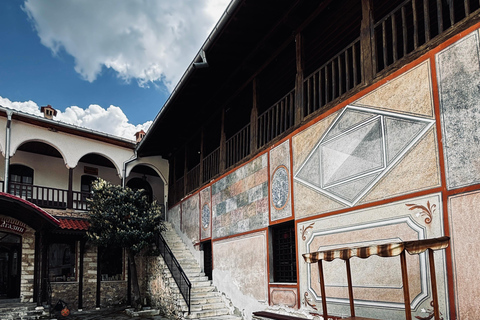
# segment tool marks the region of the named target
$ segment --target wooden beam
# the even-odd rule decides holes
[[[221,122],[220,151],[220,166],[219,170],[222,174],[225,171],[226,167],[226,144],[225,123],[225,108],[222,108],[221,118]]]
[[[259,102],[258,93],[258,82],[257,78],[254,78],[252,82],[252,107],[250,121],[250,138],[251,136],[250,147],[251,153],[253,154],[257,152],[258,144],[258,100]]]
[[[364,84],[370,83],[373,79],[376,73],[376,61],[374,47],[375,43],[374,38],[374,31],[373,8],[372,0],[362,0],[362,17],[360,37],[361,48],[362,74],[362,80]]]
[[[304,53],[304,48],[303,37],[301,33],[297,33],[295,37],[296,53],[296,70],[295,93],[295,125],[300,124],[303,119],[304,115],[303,109],[304,99]]]
[[[204,131],[204,126],[201,127],[200,142],[200,149],[199,176],[199,185],[197,186],[201,186],[202,185],[204,181],[203,182],[204,169],[203,165],[204,153]]]

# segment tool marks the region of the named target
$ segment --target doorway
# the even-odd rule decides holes
[[[203,250],[204,254],[204,270],[205,276],[207,276],[209,280],[212,280],[212,269],[213,265],[212,256],[212,250],[211,241],[209,240],[207,241],[201,242],[201,250]]]
[[[14,234],[4,232],[0,232],[0,299],[13,298],[19,298],[20,296],[21,261],[21,237]]]

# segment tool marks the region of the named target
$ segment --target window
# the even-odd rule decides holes
[[[295,234],[294,223],[292,221],[270,227],[271,237],[271,249],[273,262],[271,267],[273,268],[273,282],[292,283],[297,283],[296,261]]]
[[[34,171],[32,168],[22,165],[18,164],[10,165],[10,172],[9,176],[10,182],[10,193],[17,196],[21,197],[25,199],[29,199],[32,197],[32,193],[33,177]]]
[[[92,190],[92,182],[96,180],[97,178],[98,177],[87,175],[82,175],[81,178],[81,192],[90,194]]]
[[[99,247],[99,258],[100,266],[102,281],[106,281],[123,280],[122,274],[123,272],[123,252],[122,248],[116,247]]]
[[[49,245],[49,275],[50,281],[54,282],[65,281],[75,281],[76,279],[75,269],[76,263],[76,248],[75,241],[67,241],[62,243],[53,243]]]
[[[127,186],[133,190],[138,190],[143,189],[145,194],[147,197],[147,201],[151,203],[153,199],[153,193],[152,188],[146,179],[146,178],[145,174],[143,178],[133,178],[128,181]]]

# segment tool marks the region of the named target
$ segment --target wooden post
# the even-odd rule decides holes
[[[187,178],[188,168],[188,144],[185,145],[184,154],[184,165],[183,184],[183,195],[180,197],[182,198],[187,194],[187,190],[188,182]]]
[[[203,176],[204,168],[203,164],[204,152],[204,129],[203,125],[201,129],[200,144],[200,150],[199,169],[199,180],[198,178],[199,184],[197,187],[199,187],[203,184],[204,181]]]
[[[78,310],[83,309],[83,294],[84,266],[84,260],[85,244],[86,240],[81,238],[80,243],[80,261],[78,279]]]
[[[429,248],[428,251],[429,256],[430,278],[431,278],[432,294],[433,302],[434,316],[436,320],[440,320],[440,315],[438,303],[437,285],[436,280],[435,264],[434,259],[434,252],[433,250]]]
[[[406,320],[412,320],[410,301],[409,286],[408,279],[407,266],[406,262],[405,249],[400,255],[401,268],[402,272],[402,278],[404,295],[404,299]]]
[[[253,97],[251,114],[250,121],[250,134],[251,138],[250,145],[251,154],[255,154],[257,150],[258,144],[258,99],[257,82],[257,78],[254,78],[252,82],[252,87]]]
[[[324,275],[323,273],[322,260],[318,260],[318,264],[319,274],[320,285],[322,301],[323,317],[324,319],[328,319],[327,308],[326,298],[325,287]]]
[[[362,81],[365,84],[371,82],[375,76],[376,72],[375,44],[374,39],[374,30],[373,9],[372,0],[362,0],[362,18],[360,34],[361,51],[361,55]]]
[[[73,168],[69,168],[69,178],[68,182],[67,201],[67,208],[73,209]]]
[[[224,172],[226,168],[226,145],[225,124],[225,108],[223,108],[222,111],[221,118],[220,147],[220,173]]]
[[[351,317],[355,317],[354,301],[353,292],[353,287],[351,273],[351,271],[350,262],[348,258],[346,261],[345,259],[347,275],[348,291],[349,295],[350,307]]]
[[[300,124],[303,119],[304,115],[304,110],[303,106],[304,102],[304,52],[303,37],[301,33],[297,33],[295,37],[296,53],[296,70],[295,93],[295,125]]]

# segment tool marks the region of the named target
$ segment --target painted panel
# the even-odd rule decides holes
[[[297,298],[297,289],[289,287],[270,287],[270,305],[282,306],[286,306],[292,308],[298,308],[297,303],[298,299]]]
[[[297,218],[306,217],[432,188],[441,184],[433,106],[430,69],[427,61],[386,83],[362,98],[336,112],[294,136],[292,139],[293,151],[295,214]],[[411,81],[420,89],[411,91],[411,97],[405,98],[406,92],[413,88]],[[417,113],[414,105],[419,103]]]
[[[480,236],[478,231],[480,228],[480,216],[477,211],[480,206],[480,191],[454,196],[449,199],[449,215],[451,238],[451,246],[454,268],[454,275],[456,310],[458,319],[480,319],[480,305],[477,298],[480,297],[480,288],[477,281],[480,274],[480,255],[477,247],[480,240]]]
[[[200,217],[199,206],[199,193],[195,194],[182,202],[182,232],[185,233],[192,242],[193,243],[197,243],[199,240],[199,221]]]
[[[181,206],[180,204],[169,209],[167,215],[167,221],[171,223],[173,227],[179,230],[180,230],[181,226]]]
[[[201,227],[200,225],[201,233],[201,240],[211,237],[211,211],[212,213],[211,204],[211,189],[212,188],[208,187],[200,191],[200,202],[201,208],[200,212],[201,216],[200,219]]]
[[[299,223],[297,229],[299,253],[300,291],[303,298],[303,305],[308,308],[321,310],[321,298],[317,264],[304,264],[302,253],[347,246],[361,246],[369,244],[422,239],[438,237],[443,235],[443,218],[440,194],[407,200],[377,207]],[[367,259],[352,258],[351,263],[355,302],[357,315],[367,317],[387,319],[404,319],[403,294],[400,261],[398,257],[384,258],[374,256]],[[413,316],[425,317],[430,309],[431,293],[429,286],[429,273],[426,254],[407,256],[408,273],[410,288],[410,297]],[[338,315],[349,315],[348,294],[346,279],[345,263],[341,260],[323,263],[325,275],[327,300],[329,312]],[[448,307],[446,282],[445,251],[435,252],[440,310],[445,316]]]
[[[212,221],[213,225],[212,234],[213,238],[223,237],[258,229],[268,226],[268,176],[267,155],[265,154],[241,167],[212,185]]]
[[[478,31],[475,31],[438,53],[436,57],[443,139],[443,144],[446,164],[447,178],[447,188],[452,189],[473,184],[480,183],[480,144],[478,140],[478,129],[480,125],[480,71],[479,39]]]
[[[290,164],[290,148],[289,139],[270,151],[270,204],[271,220],[273,221],[287,218],[292,216],[290,176],[291,171]]]
[[[220,287],[226,286],[231,288],[233,286],[244,295],[252,297],[258,301],[267,302],[268,282],[266,242],[266,231],[263,231],[238,237],[213,242],[214,278],[215,284]]]

